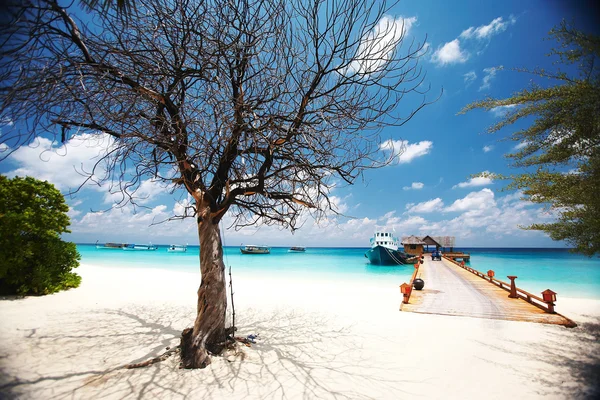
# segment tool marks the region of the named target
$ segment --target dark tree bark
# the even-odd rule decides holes
[[[226,292],[225,266],[223,262],[223,252],[219,228],[219,222],[211,218],[210,207],[200,202],[198,208],[198,231],[200,243],[200,264],[202,280],[198,292],[197,316],[193,328],[188,328],[183,331],[181,341],[181,349],[182,367],[187,368],[203,368],[210,364],[209,352],[213,354],[220,354],[225,344],[226,338],[225,329],[226,307],[227,303]]]

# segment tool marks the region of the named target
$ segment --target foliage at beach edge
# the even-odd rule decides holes
[[[597,58],[600,54],[600,37],[583,33],[564,22],[550,32],[551,37],[557,40],[559,45],[551,54],[559,57],[558,63],[564,66],[575,65],[579,71],[578,76],[571,76],[560,70],[554,73],[539,69],[532,70],[516,69],[541,78],[559,81],[556,86],[542,87],[534,84],[506,99],[487,99],[470,104],[463,109],[461,114],[477,108],[506,112],[503,119],[488,129],[491,134],[530,116],[536,118],[527,128],[515,131],[507,139],[519,143],[516,152],[507,155],[514,167],[531,168],[530,172],[508,176],[483,174],[490,178],[509,180],[508,190],[522,190],[525,199],[534,203],[547,204],[549,211],[557,216],[555,222],[531,224],[523,229],[544,231],[554,240],[563,240],[575,247],[574,251],[590,256],[600,252],[600,163],[600,70]]]
[[[80,256],[74,243],[64,242],[59,234],[68,232],[69,218],[66,213],[69,209],[62,194],[52,184],[29,177],[23,178],[17,177],[10,179],[0,175],[0,249],[0,294],[43,295],[79,286],[82,278],[71,271],[79,265]]]

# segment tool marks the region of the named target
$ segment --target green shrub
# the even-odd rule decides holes
[[[61,241],[60,234],[68,232],[69,220],[67,213],[69,209],[61,193],[52,184],[29,177],[9,179],[0,175],[0,294],[34,294],[38,295],[51,293],[78,286],[82,278],[71,271],[79,265],[80,256],[74,243]]]

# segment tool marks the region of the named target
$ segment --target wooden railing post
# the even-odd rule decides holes
[[[547,304],[548,310],[547,312],[551,313],[555,313],[554,308],[555,304],[554,303],[556,300],[556,293],[549,289],[548,289],[544,291],[543,290],[542,295],[543,301]]]
[[[402,283],[404,284],[400,285],[400,290],[403,296],[403,302],[404,304],[408,304],[410,296],[411,291],[412,289],[411,285],[410,285],[406,283]]]
[[[506,276],[510,279],[511,283],[509,298],[515,298],[519,297],[517,295],[516,286],[515,282],[514,282],[517,277],[518,276]]]

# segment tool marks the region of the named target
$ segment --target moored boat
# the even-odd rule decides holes
[[[372,248],[365,253],[365,257],[368,258],[371,264],[380,265],[401,265],[410,263],[416,259],[399,250],[399,240],[391,232],[377,231],[370,240]]]
[[[122,250],[131,251],[154,251],[158,249],[158,246],[155,246],[150,243],[151,244],[128,244],[122,248],[124,249]]]
[[[187,250],[187,244],[185,245],[180,245],[172,244],[167,248],[167,252],[179,252],[179,253],[188,251]]]
[[[122,250],[125,246],[129,245],[125,243],[110,243],[98,244],[98,242],[96,242],[95,247],[96,245],[96,249],[105,250]]]
[[[305,252],[306,250],[306,248],[301,246],[293,246],[287,251],[292,252]]]
[[[242,254],[270,254],[270,248],[267,246],[265,246],[251,245],[241,246],[240,250]]]

